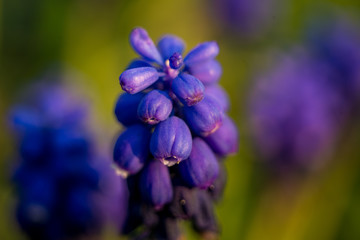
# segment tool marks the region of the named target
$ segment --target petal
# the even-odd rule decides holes
[[[194,138],[193,141],[191,153],[189,158],[180,163],[179,168],[180,174],[183,180],[191,187],[199,187],[203,189],[207,188],[211,185],[218,175],[219,171],[219,166],[216,158],[214,154],[208,145],[200,138]]]
[[[171,98],[169,96],[165,91],[154,90],[148,93],[147,93],[145,97],[143,98],[138,106],[137,111],[138,117],[144,122],[152,125],[158,123],[167,119],[172,111],[173,107]]]
[[[215,153],[221,156],[225,156],[229,154],[233,154],[237,152],[238,151],[239,139],[237,127],[235,124],[228,116],[224,115],[223,119],[223,123],[217,131],[212,134],[211,134],[204,138],[204,139],[209,145]]]
[[[159,41],[157,45],[160,52],[164,60],[166,60],[170,58],[173,54],[177,52],[177,53],[182,54],[184,50],[185,46],[185,45],[184,41],[180,38],[174,35],[164,35]]]
[[[175,116],[173,116],[162,122],[157,125],[153,134],[151,138],[150,147],[151,152],[154,157],[162,162],[166,165],[171,166],[185,159],[190,155],[192,144],[192,140],[190,131],[185,122],[181,119]]]
[[[129,69],[123,72],[120,76],[119,81],[122,88],[122,89],[128,93],[133,94],[137,93],[145,89],[150,86],[158,80],[159,76],[159,75],[156,69],[152,67],[139,67],[141,68],[137,68]]]
[[[145,126],[141,125],[133,125],[124,131],[119,137],[115,144],[113,156],[116,165],[118,169],[118,173],[126,177],[129,174],[134,174],[140,171],[147,159],[149,152],[149,143],[151,134],[149,130]]]
[[[155,62],[161,65],[163,64],[163,60],[160,54],[152,40],[145,29],[139,27],[134,29],[133,30],[130,35],[130,43],[135,51],[147,60]]]
[[[160,162],[156,160],[152,160],[146,165],[141,173],[140,182],[140,189],[142,198],[148,203],[152,205],[157,209],[161,209],[165,204],[171,202],[173,196],[173,192],[172,185],[168,168]]]
[[[219,48],[217,43],[214,41],[210,41],[212,42],[207,42],[200,44],[191,50],[187,55],[184,60],[185,65],[188,66],[205,61],[211,60],[217,56],[219,52]]]
[[[185,73],[180,75],[174,79],[171,85],[171,88],[173,92],[178,98],[182,103],[188,106],[191,106],[196,104],[202,100],[204,96],[204,91],[205,89],[203,84],[197,79],[191,75]]]
[[[137,112],[138,105],[145,95],[144,93],[140,92],[135,94],[124,93],[120,95],[117,101],[115,108],[115,114],[117,118],[118,121],[125,126],[129,126],[134,124],[141,123],[141,121],[138,117]]]
[[[197,64],[194,64],[188,67],[189,72],[195,77],[199,79],[202,83],[206,85],[213,84],[218,82],[222,74],[222,68],[219,62],[215,60],[208,60],[210,61],[201,62]]]
[[[229,110],[230,106],[230,102],[229,97],[225,90],[219,85],[217,84],[212,84],[214,85],[207,86],[205,89],[205,95],[212,98],[214,100],[218,103],[223,112],[227,112]]]
[[[185,106],[183,109],[183,113],[186,121],[189,126],[197,135],[202,136],[206,136],[210,134],[215,132],[221,126],[222,122],[222,112],[219,105],[211,98],[205,96],[204,99],[194,106],[188,107]]]

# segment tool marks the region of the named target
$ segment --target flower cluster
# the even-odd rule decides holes
[[[91,139],[85,126],[86,114],[85,106],[77,100],[64,88],[56,85],[52,86],[46,85],[38,89],[27,104],[20,105],[14,108],[11,114],[11,121],[18,138],[20,162],[13,177],[19,197],[16,213],[17,219],[21,227],[30,239],[44,240],[67,239],[95,234],[99,234],[103,224],[120,218],[119,211],[123,211],[126,203],[126,186],[123,180],[110,172],[110,164],[95,156]],[[117,203],[111,214],[102,205],[115,202],[115,198]],[[106,194],[110,190],[115,190],[114,194]],[[120,224],[118,221],[113,224]],[[102,174],[110,174],[106,176]]]
[[[224,184],[216,184],[217,181],[225,182],[221,172],[221,164],[218,159],[237,151],[238,145],[237,129],[234,123],[226,114],[229,108],[229,100],[225,91],[217,84],[222,74],[222,68],[215,58],[220,51],[216,42],[207,42],[197,45],[183,58],[185,43],[175,35],[165,35],[155,45],[144,29],[136,28],[130,33],[130,42],[133,48],[141,57],[131,62],[127,69],[119,77],[120,84],[125,93],[121,94],[116,104],[115,113],[119,122],[127,127],[119,136],[114,146],[114,160],[117,172],[125,177],[131,175],[128,179],[130,194],[130,212],[124,232],[129,233],[138,226],[145,225],[144,238],[158,238],[175,239],[178,235],[176,218],[191,218],[195,228],[201,232],[216,232],[217,228],[212,207],[212,196],[209,192],[214,192],[213,197],[217,198]]]
[[[307,169],[317,167],[321,164],[321,160],[331,151],[343,116],[342,108],[344,103],[339,94],[329,86],[328,79],[331,73],[325,66],[313,60],[307,55],[302,53],[293,53],[279,59],[271,71],[266,72],[263,76],[259,78],[250,96],[249,113],[255,144],[262,158],[279,170],[286,170],[294,167],[302,169]]]

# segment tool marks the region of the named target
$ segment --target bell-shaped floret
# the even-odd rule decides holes
[[[153,125],[165,120],[168,118],[173,108],[172,101],[168,94],[165,91],[154,90],[148,93],[147,93],[145,97],[143,98],[138,106],[137,111],[138,117],[144,122]]]
[[[239,139],[237,128],[234,122],[228,116],[224,115],[223,119],[223,123],[217,131],[205,137],[204,139],[212,149],[215,153],[221,156],[225,156],[229,154],[233,154],[237,152],[238,151]]]
[[[219,85],[218,84],[214,84],[214,85],[207,86],[205,89],[205,95],[212,98],[213,99],[217,102],[223,112],[227,112],[228,111],[230,107],[230,103],[228,95],[224,89]]]
[[[141,173],[140,182],[140,189],[142,198],[148,203],[152,205],[157,209],[161,209],[163,206],[171,201],[173,197],[173,190],[170,177],[169,171],[167,167],[160,162],[156,160],[152,160],[146,165]]]
[[[115,108],[115,112],[114,110],[117,119],[121,124],[125,126],[129,126],[134,124],[141,123],[141,121],[138,117],[137,113],[137,109],[140,102],[145,95],[145,93],[140,92],[136,94],[134,94],[124,93],[120,95],[118,99]]]
[[[219,171],[219,165],[216,158],[214,154],[208,145],[200,138],[193,138],[192,150],[188,159],[184,160],[179,166],[180,175],[185,182],[191,187],[199,187],[204,189],[210,186],[218,175]]]
[[[189,157],[191,151],[192,145],[192,139],[190,131],[188,127],[184,121],[176,116],[172,116],[166,120],[159,123],[156,127],[154,132],[151,137],[150,146],[150,150],[153,156],[164,164],[170,166],[171,166]]]
[[[204,96],[204,92],[205,88],[203,84],[197,79],[191,75],[185,73],[180,75],[174,79],[171,85],[171,88],[173,92],[182,103],[187,106],[191,106],[196,104],[202,100]]]
[[[164,35],[159,41],[157,45],[160,52],[164,60],[166,60],[170,58],[173,54],[177,52],[177,53],[182,54],[184,50],[185,46],[185,45],[184,41],[180,38],[174,35]]]
[[[163,60],[160,54],[152,40],[145,29],[138,27],[133,30],[130,35],[130,42],[134,50],[146,60],[155,62],[161,65],[163,64]]]
[[[198,45],[190,51],[187,55],[184,60],[185,65],[188,66],[202,62],[214,59],[218,54],[219,53],[219,49],[218,44],[214,41],[210,41],[212,42],[205,42]]]
[[[205,85],[213,84],[218,82],[222,74],[222,68],[219,62],[213,59],[208,61],[197,63],[199,64],[194,64],[188,67],[189,72],[195,77],[197,78]]]
[[[124,131],[119,137],[115,144],[113,156],[119,174],[125,176],[125,177],[129,174],[134,174],[140,171],[146,161],[148,157],[149,151],[149,143],[151,135],[150,131],[146,126],[142,125],[133,125]]]
[[[150,86],[158,80],[159,76],[159,74],[155,68],[151,67],[140,67],[138,68],[128,69],[121,74],[119,78],[119,82],[123,90],[127,92],[127,93],[134,94],[139,92],[145,89]]]
[[[209,135],[213,133],[221,126],[222,122],[222,112],[219,105],[211,98],[205,96],[204,99],[197,104],[193,106],[189,107],[184,107],[183,112],[186,121],[189,126],[197,135],[201,136],[205,136]]]

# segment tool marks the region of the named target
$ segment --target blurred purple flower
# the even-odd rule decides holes
[[[121,227],[123,219],[126,214],[127,196],[127,190],[125,185],[108,178],[111,164],[110,159],[104,160],[94,149],[94,138],[92,138],[87,125],[87,110],[83,101],[62,85],[42,84],[33,88],[26,102],[13,108],[10,114],[10,122],[16,134],[20,161],[13,177],[19,197],[16,213],[17,219],[22,229],[30,239],[64,239],[92,235],[97,236],[107,224],[111,223],[117,227]],[[117,206],[111,209],[103,206],[116,201]],[[117,190],[109,194],[108,189],[115,185]],[[110,174],[116,175],[111,170]]]
[[[346,107],[336,91],[329,86],[328,79],[330,72],[320,64],[301,54],[294,54],[277,60],[277,64],[257,81],[250,97],[249,114],[253,137],[256,148],[260,153],[262,158],[275,167],[284,168],[291,167],[310,168],[318,166],[323,158],[332,150],[336,135]]]

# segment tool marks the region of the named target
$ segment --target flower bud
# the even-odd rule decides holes
[[[210,60],[214,58],[218,55],[219,51],[219,49],[218,44],[214,41],[210,41],[212,42],[206,42],[198,45],[190,51],[187,55],[184,60],[184,62],[186,66],[190,66],[201,62]]]
[[[183,180],[191,187],[195,187],[206,188],[210,186],[213,182],[217,176],[219,172],[219,166],[216,158],[214,154],[208,145],[200,138],[194,138],[193,140],[191,153],[188,159],[187,159],[180,164],[179,167],[180,174]]]
[[[228,116],[224,115],[223,120],[223,122],[219,129],[215,132],[205,137],[204,139],[212,149],[215,153],[221,156],[225,156],[229,154],[233,154],[237,152],[238,150],[239,140],[237,128],[234,122]]]
[[[157,90],[153,90],[145,95],[138,106],[137,111],[138,117],[144,122],[153,125],[165,120],[169,117],[173,107],[171,98],[169,96],[166,92]]]
[[[190,189],[190,188],[183,186],[175,186],[174,189],[174,197],[169,207],[171,214],[177,218],[186,219],[190,219],[195,213],[198,209],[196,198],[197,196],[197,192],[196,194],[197,189],[195,188]]]
[[[134,174],[140,171],[144,164],[148,156],[149,152],[148,146],[151,134],[149,130],[145,126],[141,125],[133,125],[124,131],[119,137],[115,144],[114,151],[113,155],[115,163],[118,168],[119,174],[126,176],[129,174]]]
[[[152,67],[140,67],[138,68],[128,69],[121,74],[119,78],[120,86],[121,84],[122,89],[128,93],[133,94],[137,93],[145,89],[157,81],[159,77],[159,75],[156,69]]]
[[[173,191],[169,171],[167,167],[160,162],[155,160],[152,160],[146,165],[141,173],[140,182],[140,189],[142,198],[148,203],[152,205],[157,209],[161,209],[165,204],[171,202],[173,195]]]
[[[164,164],[170,166],[171,166],[189,157],[191,151],[192,145],[192,139],[190,131],[185,122],[181,119],[175,116],[173,116],[162,122],[157,125],[153,134],[151,137],[150,146],[150,150],[153,156]]]
[[[176,36],[172,35],[164,35],[159,41],[157,45],[160,52],[164,60],[169,59],[173,54],[177,52],[177,53],[182,54],[184,50],[185,46],[185,44],[182,39]]]
[[[218,82],[222,74],[222,68],[219,62],[215,60],[208,60],[210,61],[201,62],[197,64],[194,64],[188,67],[188,69],[191,75],[192,75],[198,79],[204,84],[206,85],[213,84]]]
[[[180,54],[177,52],[175,52],[169,59],[169,64],[172,69],[179,69],[183,64],[183,60],[181,54]]]
[[[219,105],[211,98],[206,96],[202,101],[195,105],[190,107],[184,107],[183,111],[185,119],[187,123],[192,130],[193,131],[200,136],[206,136],[214,132],[221,126],[222,122],[222,112]]]
[[[214,205],[212,200],[210,196],[207,191],[203,190],[198,190],[197,193],[197,198],[199,209],[196,213],[193,218],[193,226],[196,231],[201,233],[205,233],[207,232],[215,234],[219,231],[219,227],[217,223],[216,218],[214,211]]]
[[[210,97],[217,102],[223,112],[227,112],[229,110],[230,104],[229,98],[226,92],[221,86],[217,84],[212,84],[214,85],[207,86],[205,89],[205,95],[209,97]]]
[[[152,61],[157,63],[161,65],[163,64],[163,60],[160,54],[152,40],[149,36],[145,29],[138,27],[133,30],[130,35],[130,43],[135,51],[148,61]]]
[[[187,74],[184,73],[175,78],[172,83],[171,88],[173,92],[178,98],[182,103],[188,106],[191,106],[196,104],[202,100],[204,96],[204,85],[197,79],[191,75]]]
[[[118,121],[123,125],[127,127],[134,124],[141,123],[140,119],[138,118],[137,111],[138,106],[140,102],[145,95],[144,93],[140,92],[136,94],[134,94],[124,93],[120,95],[117,101],[115,108],[115,114],[117,118]]]

